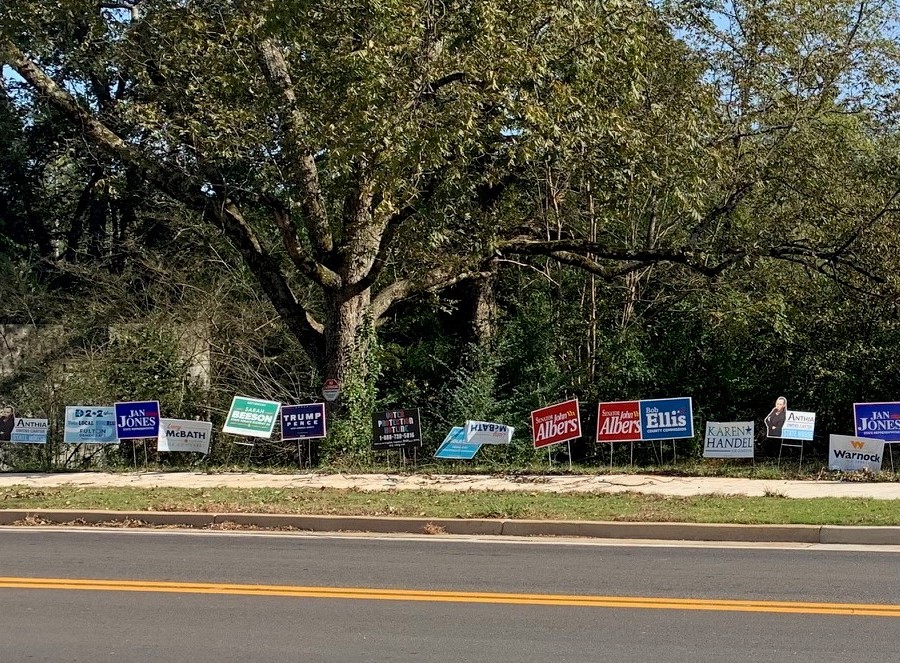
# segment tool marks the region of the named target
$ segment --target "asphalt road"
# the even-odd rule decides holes
[[[189,661],[193,663],[236,661],[475,661],[743,662],[748,661],[896,661],[900,629],[899,552],[785,548],[680,547],[454,540],[438,537],[352,537],[160,532],[0,529],[0,662],[39,661]],[[27,578],[162,581],[195,585],[115,587],[113,591],[20,588]],[[792,602],[898,605],[891,616],[809,614],[815,609]],[[582,597],[631,597],[634,607],[542,604],[548,594]],[[307,596],[243,595],[247,585],[303,587]],[[333,597],[342,588],[380,590],[391,599]],[[684,608],[649,608],[655,598],[683,599]],[[730,600],[751,600],[775,612],[757,612],[755,607],[728,608]],[[440,591],[468,592],[445,602],[435,601]],[[238,583],[245,589],[221,587],[220,583]],[[496,592],[513,597],[499,602]],[[781,607],[768,601],[791,602]]]

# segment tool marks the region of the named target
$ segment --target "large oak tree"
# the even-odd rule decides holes
[[[848,279],[878,270],[860,249],[896,211],[899,190],[879,133],[891,88],[890,2],[717,2],[664,12],[657,5],[636,0],[580,1],[527,0],[317,1],[65,0],[54,5],[8,0],[0,10],[0,57],[37,95],[18,104],[48,104],[89,143],[129,174],[224,231],[288,328],[324,375],[344,379],[355,353],[365,353],[363,325],[377,325],[405,299],[490,273],[498,261],[546,256],[611,279],[636,277],[647,265],[668,264],[711,277],[758,259],[788,259]]]

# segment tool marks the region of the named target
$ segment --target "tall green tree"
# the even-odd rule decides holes
[[[358,1],[176,2],[172,0],[64,1],[54,6],[12,0],[0,7],[0,57],[36,92],[35,104],[48,105],[135,182],[142,182],[225,233],[284,322],[323,374],[344,379],[354,352],[366,352],[364,326],[383,323],[400,302],[419,294],[491,274],[497,260],[546,256],[609,280],[628,279],[636,293],[648,266],[660,265],[663,280],[694,272],[710,277],[755,259],[787,259],[821,269],[875,270],[855,250],[892,209],[897,190],[864,174],[874,163],[873,109],[881,100],[848,94],[855,83],[876,82],[874,64],[889,62],[884,32],[890,3],[752,2],[666,10],[634,0],[591,2],[464,0],[445,2]],[[849,196],[849,188],[866,185],[867,196]],[[846,187],[834,178],[858,173]]]

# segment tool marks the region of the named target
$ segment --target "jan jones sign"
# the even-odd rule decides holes
[[[281,404],[277,402],[238,396],[234,396],[223,430],[224,433],[242,436],[254,437],[267,439],[271,437]]]
[[[582,436],[579,412],[579,403],[577,399],[567,401],[533,411],[531,412],[531,420],[534,448],[539,448],[579,438]]]
[[[812,441],[814,437],[815,422],[816,414],[813,412],[807,412],[787,410],[785,421],[782,428],[780,437],[784,439],[788,439]]]
[[[12,443],[35,444],[46,444],[48,433],[48,419],[15,418],[14,426],[11,432],[10,440]]]
[[[464,427],[457,426],[452,428],[435,453],[435,458],[454,460],[472,460],[482,445],[478,444],[471,444],[466,442],[466,436]]]
[[[325,406],[323,402],[297,405],[284,405],[281,409],[281,436],[283,440],[306,440],[326,437],[326,429]]]
[[[900,402],[886,402],[882,403],[854,403],[854,419],[856,436],[883,440],[890,442],[900,442]]]
[[[465,425],[466,434],[465,439],[467,443],[484,445],[510,444],[514,433],[514,428],[506,425],[492,422],[472,421],[467,421]]]
[[[861,470],[876,472],[880,471],[883,457],[884,441],[868,438],[837,435],[831,434],[829,441],[829,469],[844,471],[857,471]]]
[[[83,406],[67,406],[65,410],[64,443],[69,444],[118,444],[118,439],[116,435],[116,424],[115,409],[111,407]]]
[[[385,449],[405,447],[422,447],[420,414],[418,408],[413,409],[400,409],[381,412],[373,414],[373,449]]]
[[[694,437],[692,405],[692,400],[688,397],[682,397],[640,401],[642,440],[660,440],[690,438]]]
[[[161,419],[158,439],[157,450],[161,452],[197,452],[205,455],[209,453],[212,428],[212,423],[199,421],[187,420]]]
[[[710,458],[754,458],[754,422],[714,422],[708,421],[706,425],[706,431],[703,456]]]
[[[115,410],[117,437],[121,440],[127,439],[158,438],[160,421],[158,401],[148,401],[146,402],[127,402],[115,404]]]
[[[597,442],[628,442],[641,441],[640,401],[624,401],[622,402],[614,402],[600,403],[598,409],[598,419]]]

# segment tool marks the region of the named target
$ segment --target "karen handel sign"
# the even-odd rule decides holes
[[[704,445],[703,456],[709,458],[754,458],[754,422],[713,422],[709,421],[706,425],[706,432]]]

